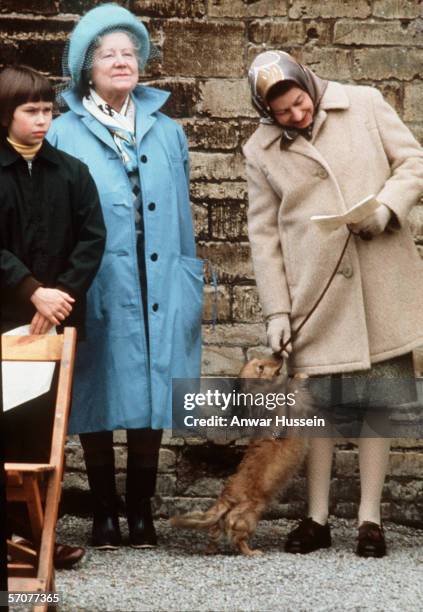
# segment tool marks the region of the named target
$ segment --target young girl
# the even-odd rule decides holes
[[[105,244],[105,228],[96,188],[87,168],[82,162],[52,147],[44,138],[52,119],[54,92],[47,79],[24,65],[4,69],[0,74],[0,274],[1,300],[1,332],[29,323],[31,334],[44,334],[53,326],[64,324],[77,327],[79,332],[83,331],[85,311],[85,295],[100,264]],[[52,386],[52,391],[5,413],[3,423],[6,461],[47,461],[49,456],[54,403],[50,399],[54,391]],[[62,559],[56,559],[56,566],[60,564],[71,551],[62,547]]]

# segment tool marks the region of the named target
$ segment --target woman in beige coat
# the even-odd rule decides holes
[[[346,85],[321,79],[285,52],[271,51],[260,54],[253,62],[249,74],[253,103],[262,117],[260,125],[245,146],[249,195],[248,225],[258,290],[267,325],[268,341],[273,351],[278,353],[283,345],[290,372],[305,372],[312,376],[327,375],[342,381],[347,377],[395,377],[401,380],[413,378],[412,349],[423,343],[423,267],[414,245],[406,217],[423,193],[423,150],[376,88]],[[358,554],[365,556],[384,556],[386,549],[380,518],[380,501],[389,455],[389,438],[361,436],[359,442],[361,487]],[[333,438],[312,438],[308,463],[308,517],[289,535],[285,550],[303,553],[330,546],[330,531],[327,521]],[[380,204],[374,212],[355,224],[326,234],[309,218],[314,215],[342,214],[372,193]],[[321,303],[298,335],[286,346],[288,340],[312,307],[335,266],[350,229],[354,232],[336,275]],[[412,385],[402,385],[402,401],[413,397]]]

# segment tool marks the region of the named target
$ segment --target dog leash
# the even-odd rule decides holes
[[[283,344],[280,350],[276,355],[282,356],[283,352],[286,348],[296,337],[315,311],[319,305],[329,288],[338,270],[340,265],[349,243],[351,236],[354,232],[349,229],[347,238],[345,242],[339,257],[330,277],[321,293],[311,309],[296,330],[292,331],[290,336],[288,340]]]

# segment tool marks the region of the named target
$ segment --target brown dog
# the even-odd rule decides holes
[[[302,465],[307,449],[307,440],[303,437],[271,438],[252,441],[249,445],[242,460],[239,465],[235,474],[228,479],[220,496],[207,512],[194,512],[179,516],[175,516],[170,519],[171,526],[208,530],[211,540],[207,552],[216,552],[218,540],[225,535],[233,545],[237,546],[242,553],[248,555],[262,554],[260,550],[252,550],[248,544],[248,539],[254,534],[258,521],[272,497],[286,487],[292,477]],[[279,375],[282,365],[281,361],[253,359],[244,366],[239,378],[272,380]],[[311,407],[310,397],[304,385],[304,375],[294,379],[284,378],[285,393],[296,390],[295,416],[305,416]]]

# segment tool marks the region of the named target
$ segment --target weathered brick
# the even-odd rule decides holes
[[[200,88],[201,92],[201,101],[198,105],[199,112],[210,115],[214,117],[227,117],[231,118],[236,117],[251,117],[256,116],[256,111],[252,108],[250,92],[247,80],[246,78],[234,80],[228,79],[210,79],[202,83]]]
[[[214,121],[194,119],[182,122],[189,140],[190,149],[223,150],[232,150],[237,147],[239,138],[237,124],[233,122]]]
[[[423,82],[418,82],[420,83],[406,84],[404,92],[404,119],[407,121],[418,121],[423,122]]]
[[[422,32],[417,23],[403,24],[399,22],[388,22],[370,21],[366,22],[348,21],[340,21],[335,24],[334,37],[334,43],[348,46],[363,45],[375,46],[379,45],[390,46],[423,46],[423,39]]]
[[[327,18],[353,17],[358,18],[364,18],[370,16],[370,8],[368,0],[326,0],[323,2],[317,2],[314,0],[293,0],[289,12],[289,17],[293,19],[322,17]]]
[[[253,2],[242,0],[210,0],[208,6],[208,13],[209,17],[227,17],[234,18],[251,17],[284,16],[287,14],[288,0],[256,0]]]
[[[335,471],[338,476],[338,473],[340,477],[350,477],[356,475],[358,472],[358,455],[357,451],[353,450],[337,450],[335,457]]]
[[[169,91],[171,95],[166,103],[161,110],[172,117],[189,117],[195,115],[196,105],[200,96],[198,84],[192,79],[163,79],[159,80],[150,80],[145,84]]]
[[[385,48],[375,49],[360,49],[353,52],[353,56],[352,75],[354,79],[372,79],[379,80],[392,78],[396,78],[400,80],[410,80],[421,77],[421,69],[423,62],[423,50],[419,49]]]
[[[390,505],[389,520],[410,525],[415,525],[420,528],[422,523],[423,508],[423,504],[413,504],[401,502],[396,503],[392,502]]]
[[[19,0],[19,3],[15,0],[2,0],[0,6],[0,12],[4,12],[11,11],[9,12],[30,13],[48,15],[57,14],[58,10],[58,0]]]
[[[29,65],[35,69],[45,72],[49,72],[55,74],[61,74],[61,65],[64,47],[64,43],[55,41],[44,41],[20,40],[18,43],[19,55],[18,55],[20,63]]]
[[[191,163],[191,176],[193,180],[236,180],[244,177],[244,163],[242,155],[238,154],[206,153],[194,152],[190,155]]]
[[[155,17],[202,17],[205,13],[205,4],[204,0],[135,0],[131,8],[134,13],[142,17],[146,16]]]
[[[176,478],[174,475],[167,473],[158,474],[157,480],[157,484],[156,493],[159,496],[172,496],[176,494]]]
[[[164,26],[165,39],[163,47],[163,66],[166,73],[180,76],[229,77],[243,76],[244,72],[243,60],[244,42],[244,34],[245,28],[243,24],[232,24],[204,22],[167,22]]]
[[[225,347],[217,347],[207,346],[203,348],[202,361],[202,374],[205,376],[234,376],[238,374],[244,363],[244,358],[241,348]]]
[[[85,473],[77,472],[72,472],[68,471],[70,472],[65,472],[63,486],[64,489],[76,489],[85,491],[89,490],[88,480]]]
[[[65,457],[66,455],[66,468],[69,470],[74,470],[85,471],[85,465],[82,448],[79,444],[66,445]]]
[[[81,14],[80,15],[85,13],[96,6],[100,5],[104,3],[102,0],[60,0],[59,4],[61,13]],[[117,4],[121,5],[127,8],[130,0],[115,0]]]
[[[386,19],[407,18],[418,18],[421,14],[421,0],[374,0],[372,12],[376,17],[381,17]]]
[[[18,46],[16,42],[9,41],[5,40],[0,40],[0,65],[5,66],[3,65],[12,64],[16,61],[18,50]]]
[[[198,253],[200,257],[209,259],[215,269],[219,282],[225,283],[228,282],[235,282],[240,279],[244,280],[253,278],[253,272],[249,244],[247,243],[200,243],[198,246]]]
[[[162,447],[160,450],[159,459],[159,472],[172,471],[175,469],[176,465],[177,456],[174,450],[167,449]]]
[[[263,324],[235,324],[231,325],[221,324],[214,327],[210,325],[204,326],[203,333],[203,341],[205,344],[229,346],[255,346],[259,344],[264,344],[266,340],[265,328]]]
[[[207,207],[203,205],[193,205],[192,209],[194,221],[195,234],[197,238],[203,240],[209,237],[209,218]]]
[[[412,480],[408,482],[400,482],[393,479],[389,478],[384,487],[384,496],[394,500],[406,502],[423,502],[423,480]]]
[[[261,322],[263,318],[258,296],[257,290],[255,286],[235,286],[233,294],[233,318],[234,322]]]
[[[423,439],[403,438],[391,439],[391,450],[404,449],[416,449],[420,450],[423,449]],[[423,347],[422,349],[422,359],[423,357]]]
[[[116,470],[121,471],[126,471],[127,461],[127,449],[126,445],[124,446],[115,446],[114,449],[114,457]]]
[[[288,21],[278,22],[273,20],[271,21],[253,21],[248,30],[249,40],[256,44],[265,44],[271,46],[281,46],[287,43],[291,45],[306,43],[306,24],[300,21]]]
[[[0,37],[10,40],[53,40],[66,41],[69,33],[73,28],[76,22],[72,19],[55,18],[47,19],[43,16],[29,17],[4,16],[0,14]]]
[[[348,50],[329,48],[307,47],[296,50],[295,55],[296,59],[307,66],[315,72],[321,77],[337,80],[347,80],[351,79],[351,73],[350,64],[351,52]]]
[[[405,476],[417,478],[420,478],[423,473],[423,454],[416,452],[391,452],[389,464],[390,467],[389,472],[392,476]]]
[[[203,183],[193,182],[191,189],[191,196],[193,200],[207,201],[212,200],[235,200],[246,201],[247,191],[247,187],[246,182],[231,182],[224,181],[217,183]]]
[[[247,239],[247,227],[246,208],[245,204],[232,204],[227,201],[226,202],[213,204],[210,208],[211,215],[210,218],[211,223],[210,230],[211,239],[220,239],[224,240],[239,239]]]
[[[215,301],[216,301],[217,317],[217,321],[226,322],[230,320],[231,313],[230,298],[230,294],[227,287],[221,285],[217,287],[216,292],[213,286],[206,286],[204,290],[204,301],[203,320],[208,322],[212,321]]]

